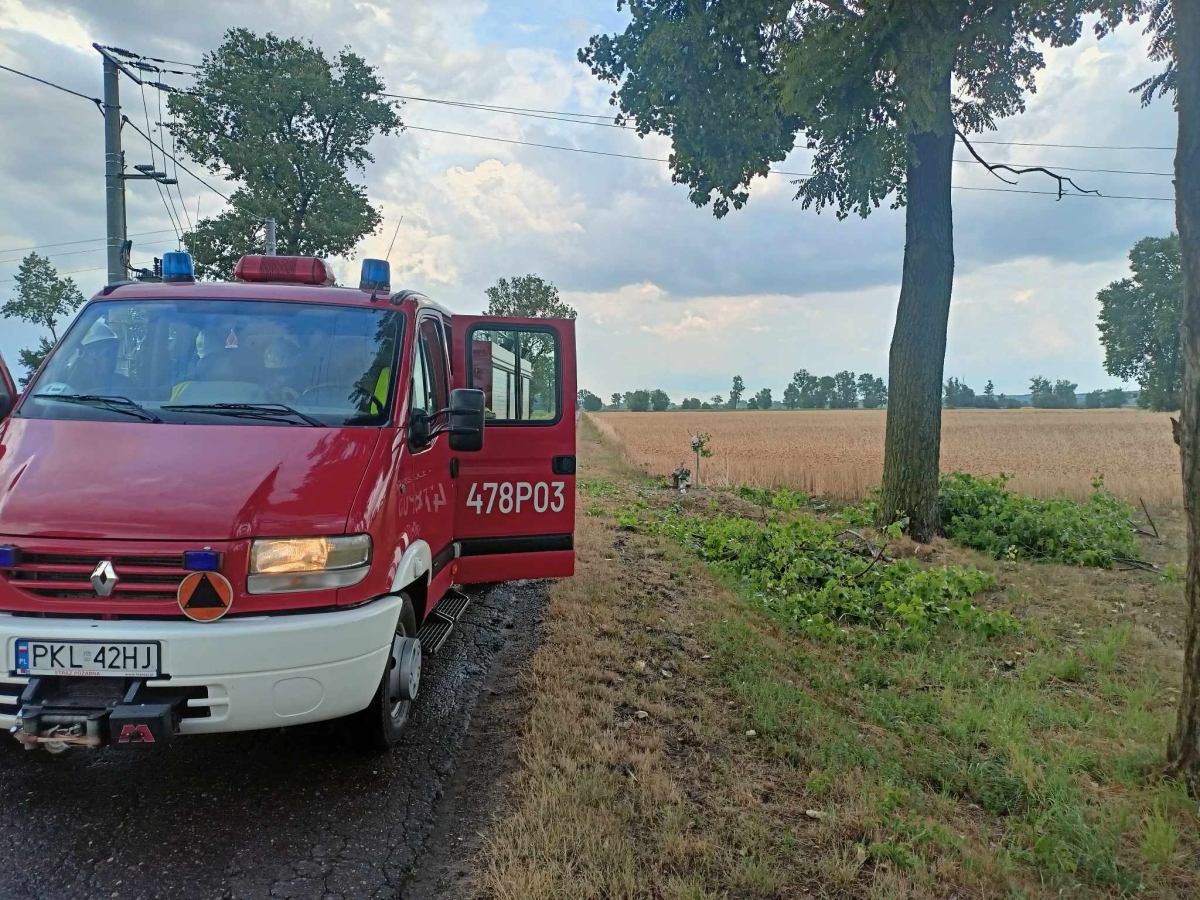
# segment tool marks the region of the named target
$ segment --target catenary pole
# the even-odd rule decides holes
[[[109,284],[124,280],[127,276],[122,255],[123,245],[126,239],[126,223],[123,175],[123,153],[121,145],[121,118],[119,100],[119,73],[115,62],[106,54],[102,54],[103,64],[103,111],[105,122],[105,172],[107,239],[107,272]]]
[[[276,222],[274,217],[266,217],[264,224],[264,233],[265,255],[270,256],[275,256],[277,252],[276,233]]]

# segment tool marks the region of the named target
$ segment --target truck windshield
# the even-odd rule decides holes
[[[405,321],[400,311],[274,301],[156,299],[132,301],[101,301],[87,305],[30,388],[18,415],[31,418],[114,420],[151,424],[188,423],[240,425],[371,426],[388,422],[393,401],[397,354]]]

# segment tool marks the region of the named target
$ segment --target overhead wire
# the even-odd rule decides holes
[[[1,69],[36,82],[82,99],[88,100],[96,105],[99,111],[103,112],[103,102],[98,98],[89,96],[30,74],[4,65],[0,65]]]
[[[71,246],[86,243],[107,243],[107,237],[52,243],[25,247],[0,249],[0,254],[8,253],[31,252],[47,248],[62,246]],[[174,233],[174,229],[158,230],[131,234],[127,237],[146,236],[167,233]]]
[[[168,216],[176,230],[177,239],[181,241],[181,236],[177,212],[174,211],[174,204],[170,194],[169,188],[164,198],[163,187],[156,176],[153,180]],[[152,132],[145,95],[145,86],[138,81],[147,127],[147,132]],[[153,144],[150,152],[152,172],[157,172],[157,165],[154,155]],[[171,201],[169,207],[167,201],[169,197]],[[166,166],[164,157],[164,175]]]
[[[89,253],[98,253],[108,251],[106,246],[91,248],[79,250],[60,252],[42,255],[44,259],[54,259],[66,256],[71,256]],[[177,239],[165,239],[145,242],[139,246],[149,246],[167,243],[177,243]],[[0,266],[19,263],[23,261],[23,257],[15,257],[8,259],[0,260]],[[175,233],[172,228],[171,233]]]
[[[127,116],[123,116],[123,120],[139,134],[186,173],[194,179],[231,205],[237,207],[230,197],[215,188],[180,162],[172,155],[168,154],[162,146],[154,142],[150,136],[139,129]],[[252,211],[243,207],[244,211],[257,215]]]
[[[174,176],[176,192],[179,196],[180,204],[189,224],[189,232],[194,227],[180,188],[178,178],[178,164],[175,160],[176,149],[175,140],[175,118],[174,111],[172,111],[171,124],[168,130],[171,136],[171,149],[174,168]],[[163,126],[162,105],[162,89],[158,93],[158,103],[160,134]],[[164,162],[164,172],[166,167]],[[168,185],[168,195],[170,190]]]
[[[136,59],[162,63],[170,65],[179,65],[188,66],[194,68],[200,68],[199,64],[156,57],[141,54],[118,47],[114,46],[105,46],[102,48],[130,59]]]
[[[585,119],[612,119],[616,113],[606,115],[534,108],[498,105],[394,93],[384,93],[380,95],[405,100],[538,118],[553,117],[565,117],[556,120],[628,129],[629,125],[613,122],[589,122]],[[1176,147],[1170,146],[1094,145],[1023,141],[1004,141],[987,139],[973,140],[972,143],[1009,146],[1122,151],[1174,151]]]
[[[489,135],[484,135],[411,125],[405,125],[406,130],[421,131],[526,146],[610,157],[668,163],[668,158],[653,157],[526,141]],[[961,189],[992,192],[1040,194],[1058,194],[1053,191],[1038,191],[1034,190],[973,187],[954,185],[955,189]],[[1174,198],[1151,197],[1124,195],[1083,195],[1067,194],[1063,196],[1080,196],[1099,197],[1105,199],[1142,200],[1174,202]],[[811,173],[770,169],[769,174],[802,178],[813,177]]]

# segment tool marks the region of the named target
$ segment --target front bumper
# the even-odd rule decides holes
[[[402,601],[397,597],[387,597],[352,609],[306,614],[226,618],[208,624],[188,621],[57,619],[0,614],[0,644],[6,661],[0,679],[0,727],[11,728],[20,705],[19,698],[29,678],[14,676],[18,638],[62,640],[160,641],[162,678],[146,681],[146,688],[203,688],[207,695],[187,700],[189,714],[179,722],[180,734],[241,731],[293,725],[336,718],[365,709],[378,687],[395,632]]]

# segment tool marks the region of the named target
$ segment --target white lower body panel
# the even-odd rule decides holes
[[[64,619],[23,617],[0,613],[0,644],[5,656],[4,672],[0,672],[0,728],[12,727],[26,678],[14,676],[17,639],[160,642],[163,678],[146,681],[148,687],[204,687],[208,697],[187,700],[190,709],[208,708],[209,716],[182,718],[181,734],[239,731],[279,727],[338,718],[366,708],[379,684],[391,647],[402,601],[397,597],[387,597],[358,608],[317,613],[221,619],[215,622]]]

